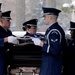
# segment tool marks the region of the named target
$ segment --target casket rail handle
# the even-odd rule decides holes
[[[29,36],[24,36],[24,37],[17,37],[16,35],[15,37],[17,37],[17,40],[24,40],[24,41],[27,41],[27,40],[32,40],[32,37]],[[24,43],[15,44],[13,46],[17,46],[18,45],[18,46],[29,45],[29,44],[35,44],[31,42],[24,42]],[[14,35],[13,35],[14,36]]]

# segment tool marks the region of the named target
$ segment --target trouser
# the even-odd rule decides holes
[[[4,75],[4,56],[3,58],[0,54],[0,75]]]

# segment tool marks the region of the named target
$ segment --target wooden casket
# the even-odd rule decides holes
[[[11,60],[13,64],[12,65],[12,66],[19,67],[40,67],[41,63],[42,50],[41,52],[42,48],[39,46],[37,46],[33,44],[28,44],[26,45],[14,45],[11,47],[9,51],[10,55],[12,55],[12,56]]]

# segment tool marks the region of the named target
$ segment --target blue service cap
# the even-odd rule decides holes
[[[44,15],[42,16],[47,15],[57,15],[58,16],[61,11],[61,10],[54,8],[52,8],[42,7]]]
[[[70,26],[69,30],[75,30],[75,22],[70,21]]]
[[[23,26],[37,26],[37,24],[38,20],[36,19],[32,19],[23,23]]]
[[[7,12],[2,12],[2,17],[3,19],[7,19],[11,20],[11,19],[10,15],[11,11],[5,11]]]

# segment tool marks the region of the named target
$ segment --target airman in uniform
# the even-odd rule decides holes
[[[6,74],[7,66],[7,64],[6,59],[7,61],[6,56],[6,52],[8,48],[10,45],[9,43],[11,43],[15,44],[15,40],[17,44],[17,38],[13,36],[12,37],[12,33],[9,29],[10,25],[11,21],[10,23],[11,18],[10,15],[11,11],[5,11],[7,12],[2,12],[2,15],[0,21],[0,75],[2,75]]]
[[[45,40],[45,36],[43,34],[37,33],[36,34],[37,30],[37,24],[38,20],[36,19],[32,19],[23,23],[23,30],[27,32],[26,33],[24,36],[28,36],[32,37],[32,39],[35,43],[37,42],[40,46],[40,42]],[[35,40],[33,40],[34,38]],[[36,40],[36,42],[34,41]],[[29,39],[29,41],[30,41],[30,40]]]
[[[61,11],[61,10],[54,8],[50,8],[44,7],[42,8],[43,10],[44,15],[43,16],[45,20],[47,25],[49,25],[48,29],[46,30],[45,34],[47,41],[43,44],[42,53],[42,59],[40,73],[39,75],[62,75],[62,71],[61,73],[62,69],[62,50],[63,50],[66,43],[64,30],[63,30],[59,24],[58,25],[57,19],[59,15],[59,14]]]
[[[69,42],[68,43],[68,49],[66,51],[66,55],[65,60],[64,63],[65,61],[64,66],[64,71],[63,69],[64,74],[62,75],[75,75],[75,22],[70,21],[70,26],[69,31],[70,29],[71,38]]]

